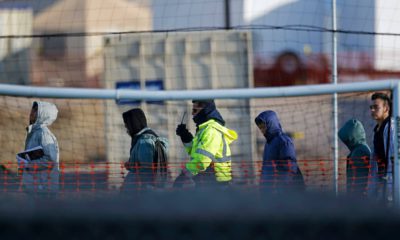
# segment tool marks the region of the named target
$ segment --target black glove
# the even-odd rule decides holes
[[[179,124],[176,129],[176,135],[180,136],[183,143],[188,143],[192,141],[193,137],[193,136],[188,130],[186,127],[186,124]]]

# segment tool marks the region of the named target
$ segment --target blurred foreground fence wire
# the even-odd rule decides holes
[[[89,193],[94,195],[106,192],[114,193],[118,193],[126,179],[128,173],[123,162],[119,163],[76,163],[61,163],[59,169],[58,192],[63,196],[71,193],[75,195],[80,193],[85,194]],[[252,163],[244,162],[239,163],[240,167],[234,167],[232,171],[233,178],[231,186],[232,188],[244,190],[258,190],[262,187],[266,187],[268,191],[273,192],[278,189],[289,189],[298,182],[279,182],[286,180],[279,177],[279,169],[290,169],[286,162],[280,161],[273,161],[274,171],[264,174],[268,180],[260,180],[262,161],[257,161],[256,166],[257,170],[255,175],[251,173]],[[36,185],[46,185],[50,190],[52,184],[57,184],[48,179],[43,179],[40,174],[52,169],[40,170],[34,168],[28,171],[20,169],[17,173],[18,166],[14,163],[10,163],[3,165],[3,171],[0,171],[0,192],[7,193],[15,193],[24,192],[23,185],[33,185],[28,187],[41,190]],[[318,159],[314,160],[297,160],[302,172],[305,183],[306,190],[328,192],[332,190],[333,182],[333,168],[331,159]],[[365,174],[361,175],[353,174],[351,178],[345,176],[350,172],[364,171],[368,172],[371,167],[367,161],[361,166],[355,166],[351,160],[346,168],[346,158],[340,161],[339,175],[340,189],[344,192],[348,188],[356,188],[362,185],[364,191],[368,191],[369,183],[373,180],[371,175]],[[163,186],[163,191],[173,191],[173,183],[179,172],[186,166],[182,163],[170,162],[167,170],[168,174],[164,185]],[[139,173],[143,178],[135,178],[133,184],[127,190],[138,191],[144,190],[144,184],[148,183],[148,175],[156,169],[149,169],[148,173]],[[209,172],[207,177],[199,179],[211,185],[215,179],[214,172]],[[27,171],[27,173],[34,176],[32,180],[27,183],[23,181],[23,171]],[[139,169],[132,167],[131,171],[135,172]]]

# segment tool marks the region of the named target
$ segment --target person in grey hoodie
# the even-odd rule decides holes
[[[59,149],[57,140],[53,133],[47,128],[56,120],[58,112],[57,107],[52,103],[47,102],[35,101],[32,106],[25,144],[25,150],[41,146],[43,149],[43,156],[35,160],[21,164],[20,166],[23,171],[22,174],[22,189],[29,193],[40,193],[51,194],[56,193],[59,189]]]
[[[350,119],[342,126],[338,133],[338,135],[342,142],[347,146],[350,151],[347,157],[346,165],[347,189],[348,194],[360,197],[366,197],[369,193],[373,191],[374,178],[376,175],[377,167],[376,162],[371,160],[371,151],[366,141],[366,136],[364,128],[361,122],[355,119]]]

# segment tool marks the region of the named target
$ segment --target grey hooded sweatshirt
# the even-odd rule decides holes
[[[29,126],[25,143],[25,150],[35,147],[42,146],[44,154],[44,156],[25,165],[22,176],[22,183],[23,189],[29,192],[56,192],[59,188],[59,149],[57,139],[48,128],[57,118],[58,110],[54,104],[47,102],[41,102],[37,101],[38,107],[37,118],[35,123]]]
[[[338,134],[339,137],[342,141],[348,148],[350,152],[347,157],[347,168],[346,172],[347,178],[347,192],[351,194],[365,195],[368,192],[372,190],[370,185],[373,181],[372,181],[377,167],[372,165],[375,163],[371,161],[371,151],[366,141],[366,136],[364,128],[361,122],[355,119],[350,119],[345,123],[339,131]]]

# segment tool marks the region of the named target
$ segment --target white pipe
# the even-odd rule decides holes
[[[98,89],[76,88],[35,87],[31,86],[21,86],[5,84],[0,84],[0,95],[45,98],[61,98],[84,99],[114,99],[155,101],[172,100],[180,101],[181,100],[204,99],[238,99],[261,98],[269,98],[292,97],[302,96],[325,95],[337,93],[365,92],[383,90],[389,90],[393,89],[397,86],[398,80],[392,79],[390,80],[381,80],[352,83],[330,84],[311,85],[287,87],[259,88],[218,89],[189,90],[154,91],[142,90]]]
[[[393,89],[393,106],[392,104],[393,110],[394,125],[394,130],[393,134],[394,138],[393,145],[394,143],[394,174],[393,172],[394,180],[394,196],[395,206],[399,208],[400,206],[400,161],[399,157],[400,153],[399,145],[400,137],[400,128],[399,130],[400,124],[400,108],[399,104],[400,98],[400,84],[396,84],[398,85]]]
[[[337,93],[333,93],[333,146],[332,144],[333,149],[334,171],[334,188],[337,196],[339,192],[339,159],[338,146],[339,148],[338,139],[338,100]],[[333,29],[332,38],[332,81],[335,86],[338,83],[337,78],[338,78],[337,65],[337,23],[336,4],[336,0],[332,0],[332,31]]]

